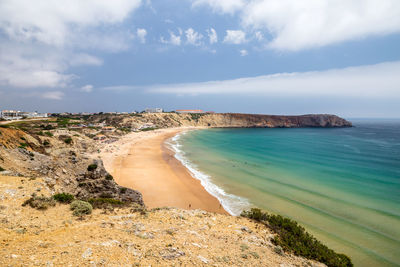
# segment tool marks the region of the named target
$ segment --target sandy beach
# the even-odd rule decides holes
[[[165,207],[167,206],[188,209],[199,209],[224,214],[228,214],[223,208],[217,198],[208,193],[197,179],[193,178],[190,173],[174,156],[174,153],[163,143],[168,139],[183,131],[189,130],[194,128],[173,128],[169,129],[163,129],[147,132],[132,133],[111,144],[106,145],[102,150],[100,155],[103,160],[106,169],[113,175],[116,182],[120,185],[140,191],[143,195],[144,202],[148,208]]]

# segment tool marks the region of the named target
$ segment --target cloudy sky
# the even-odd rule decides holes
[[[279,114],[333,113],[346,117],[400,117],[400,1],[396,0],[112,0],[35,0],[35,5],[29,0],[0,0],[0,109],[38,110],[44,112],[63,112],[128,111],[141,110],[147,107],[161,107],[168,110],[189,108],[228,112]]]

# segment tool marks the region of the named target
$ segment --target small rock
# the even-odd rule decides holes
[[[244,232],[253,233],[251,232],[253,231],[248,228],[244,226],[240,228],[242,229],[241,230]]]
[[[11,258],[15,259],[21,256],[18,255],[12,254],[11,254]]]
[[[160,256],[164,258],[165,259],[174,259],[185,255],[186,254],[182,251],[179,251],[175,248],[168,248],[161,251],[160,252]]]
[[[86,259],[87,258],[91,256],[92,256],[92,250],[93,249],[89,248],[82,254],[82,258]]]
[[[283,247],[277,246],[275,247],[274,248],[274,252],[280,255],[283,255],[284,253],[283,249],[281,248]]]
[[[200,255],[199,254],[197,258],[201,261],[206,264],[208,264],[209,260],[204,257]]]

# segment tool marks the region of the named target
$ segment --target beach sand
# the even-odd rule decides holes
[[[112,174],[116,182],[120,185],[137,190],[142,193],[145,204],[148,208],[165,207],[176,207],[186,209],[197,209],[224,214],[228,214],[223,208],[217,198],[208,193],[197,179],[193,178],[190,173],[174,156],[174,153],[163,143],[168,139],[183,131],[191,130],[188,128],[173,128],[171,129],[163,129],[147,132],[131,133],[116,142],[106,146],[101,153],[101,157],[108,172]]]

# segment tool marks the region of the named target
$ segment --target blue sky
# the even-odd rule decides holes
[[[167,110],[190,108],[229,112],[280,114],[332,113],[347,117],[400,117],[400,2],[395,0],[323,0],[317,1],[267,0],[115,0],[68,1],[64,3],[54,0],[37,0],[33,6],[26,0],[5,0],[0,2],[0,109],[36,110],[45,112],[80,111],[124,111],[141,110],[147,107],[161,107]]]

